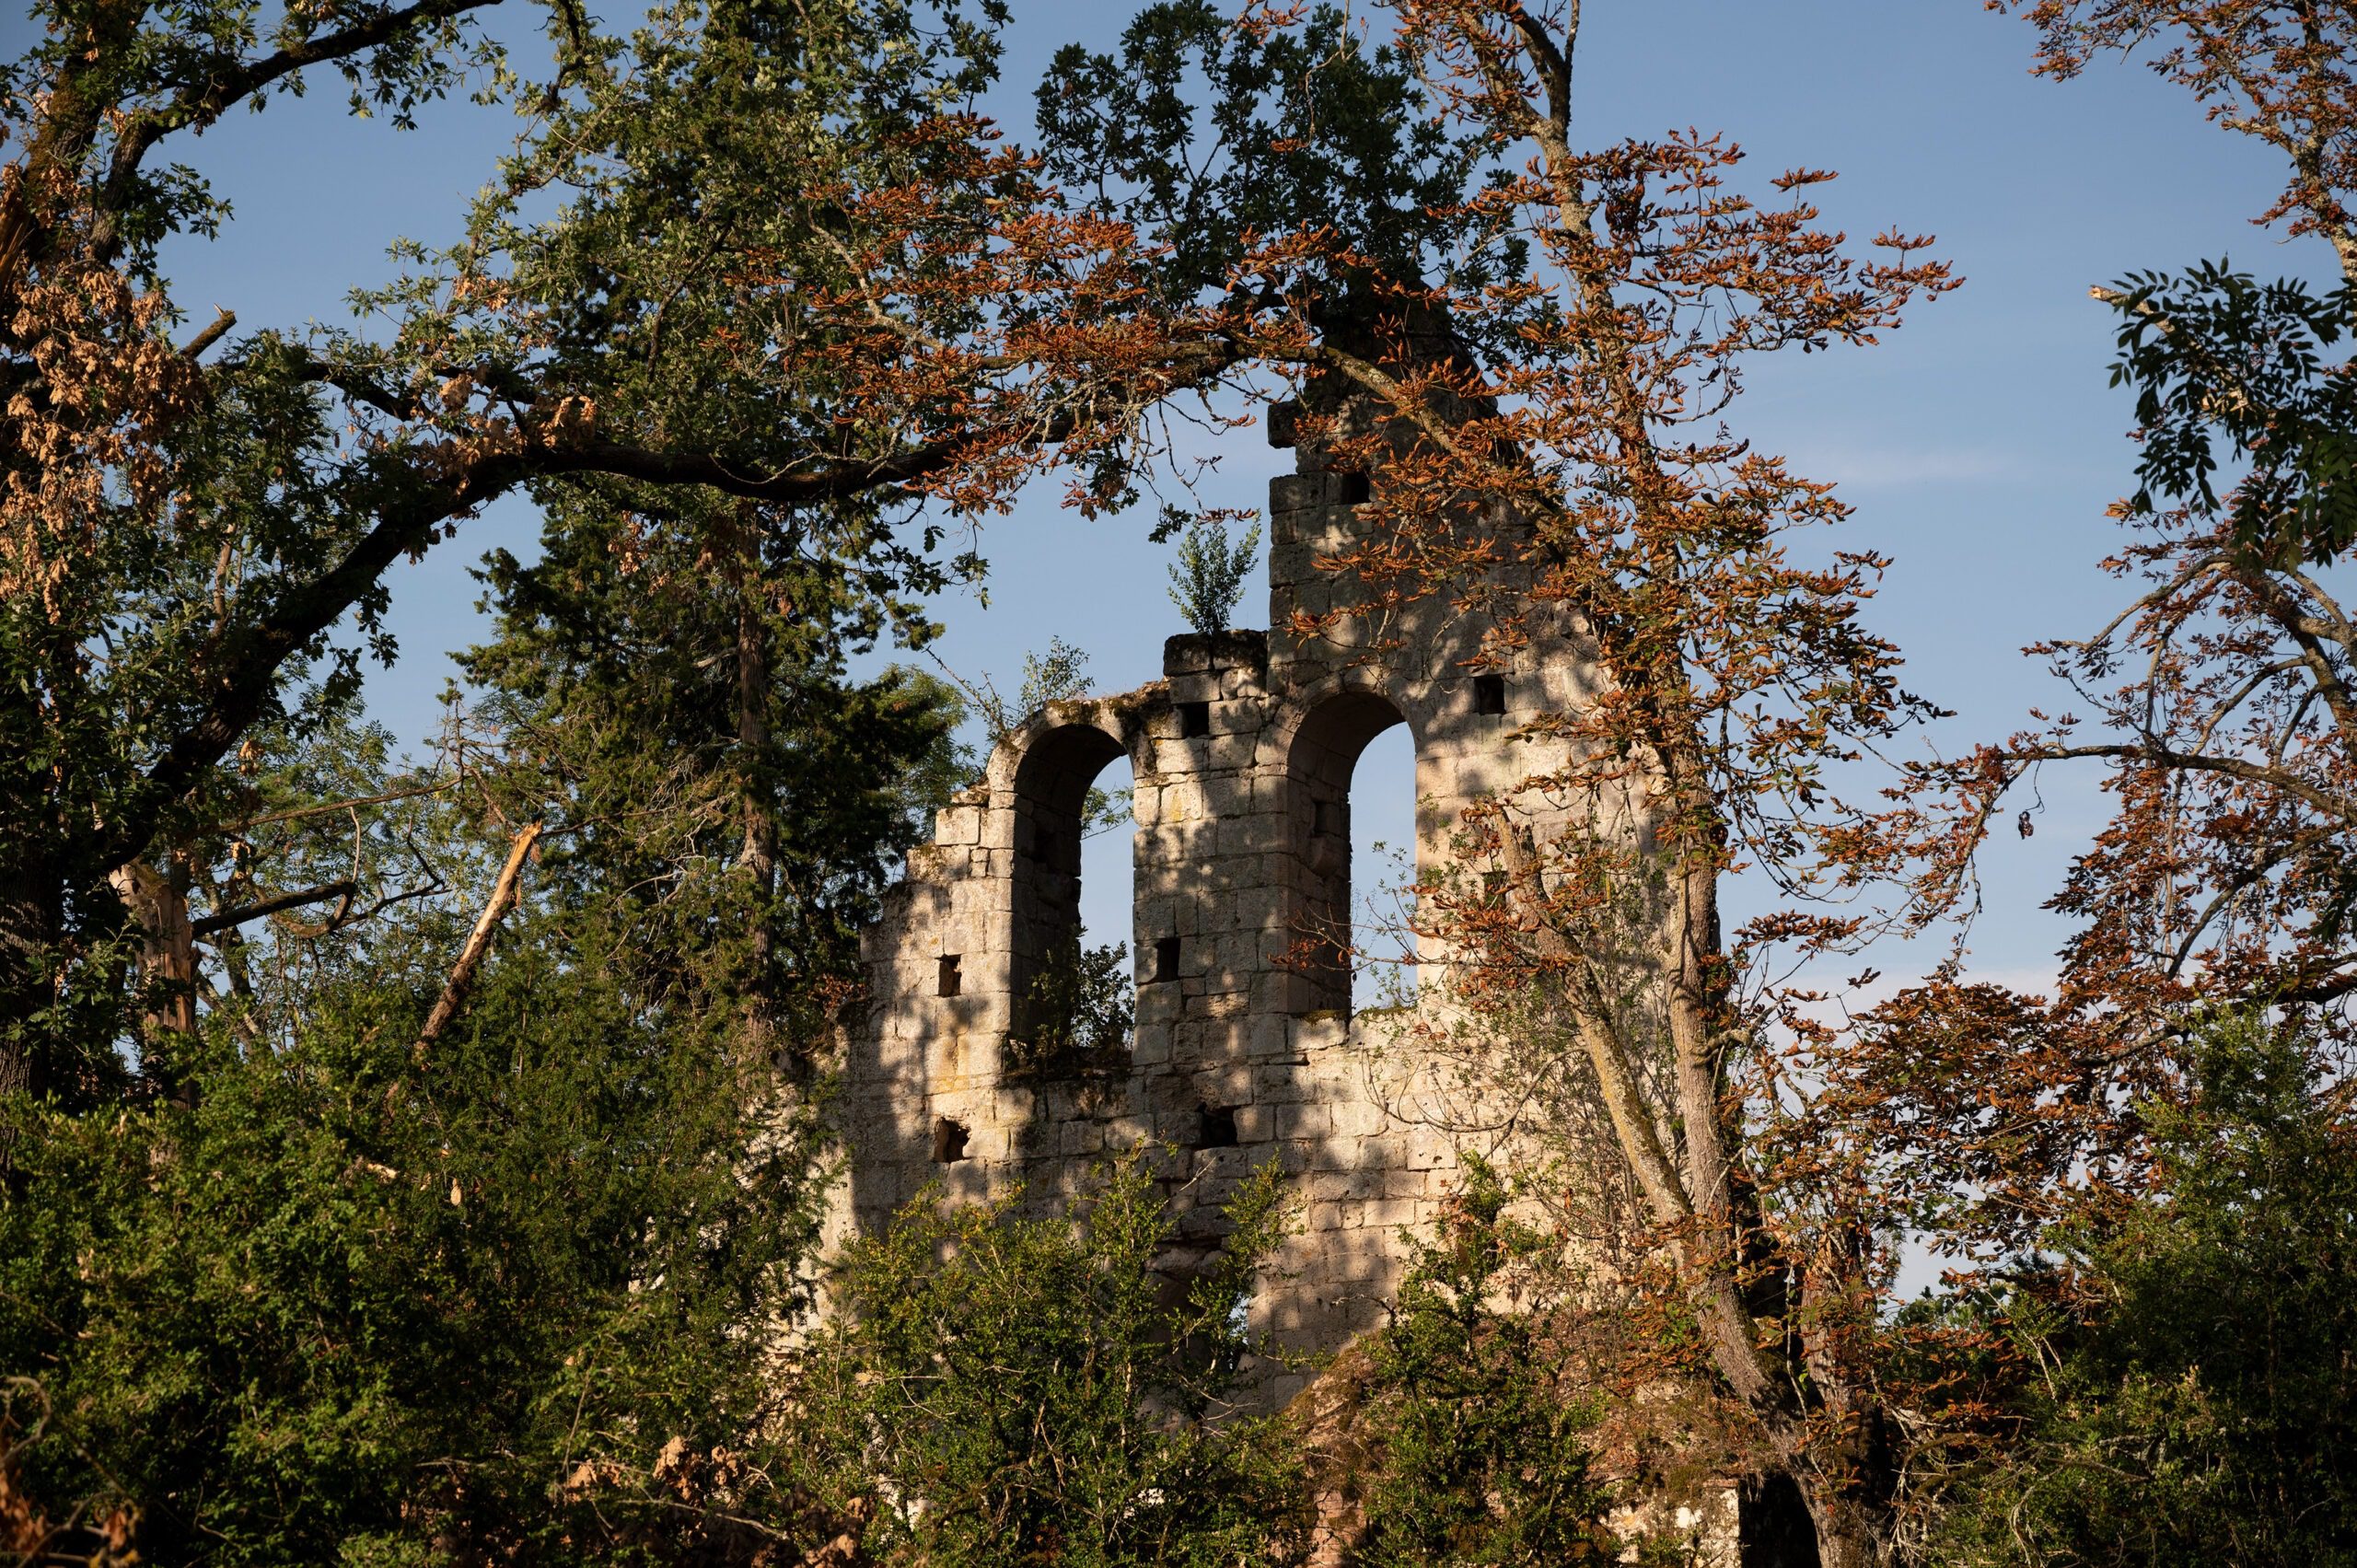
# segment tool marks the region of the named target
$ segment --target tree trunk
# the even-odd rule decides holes
[[[63,923],[57,880],[44,856],[29,854],[12,858],[0,874],[0,1107],[19,1096],[38,1096],[49,1090],[48,1052],[42,1049],[41,1029],[32,1020],[56,1000],[51,967]],[[0,1195],[14,1186],[15,1138],[9,1121],[0,1118]]]
[[[176,1059],[182,1041],[194,1034],[196,1024],[194,936],[187,908],[188,870],[184,858],[175,853],[161,874],[143,862],[132,862],[116,869],[108,879],[143,931],[138,969],[138,993],[141,1001],[140,1050],[142,1073],[159,1092],[174,1093],[180,1073]]]
[[[772,928],[778,838],[774,805],[766,784],[771,673],[765,634],[753,588],[740,587],[737,631],[737,730],[741,826],[740,864],[750,878],[755,904],[746,1026],[748,1049],[765,1056],[776,1053],[775,943]]]
[[[1821,1484],[1801,1487],[1816,1533],[1816,1560],[1821,1568],[1879,1568],[1885,1560],[1884,1543],[1887,1511],[1850,1495],[1847,1491],[1830,1492]]]

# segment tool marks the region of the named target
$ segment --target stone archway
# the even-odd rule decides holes
[[[1339,685],[1310,699],[1288,738],[1283,760],[1288,796],[1285,822],[1285,930],[1290,946],[1286,960],[1295,978],[1291,1013],[1331,1011],[1348,1012],[1352,1004],[1352,871],[1351,789],[1357,761],[1374,738],[1408,721],[1399,705],[1383,692],[1364,687]]]
[[[1077,941],[1081,927],[1081,849],[1087,792],[1103,770],[1128,752],[1120,738],[1096,724],[1082,721],[1051,724],[1027,737],[1013,773],[1014,806],[1012,925],[1010,935],[1010,1026],[1018,1033],[1030,1024],[1023,1016],[1024,1001],[1045,965],[1059,949]]]

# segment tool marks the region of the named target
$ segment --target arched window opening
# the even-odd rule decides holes
[[[1397,724],[1371,739],[1353,769],[1350,827],[1353,913],[1358,946],[1350,980],[1353,1012],[1413,1005],[1416,988],[1415,939],[1410,924],[1417,867],[1415,747],[1408,726]]]
[[[1127,952],[1131,926],[1133,824],[1128,812],[1129,762],[1120,741],[1092,725],[1072,725],[1042,734],[1030,744],[1016,770],[1012,956],[1012,1033],[1036,1061],[1107,1048],[1127,1034],[1132,987]],[[1088,961],[1087,948],[1119,946],[1124,953],[1120,964]]]
[[[1387,1001],[1379,974],[1370,970],[1367,996],[1354,999],[1354,959],[1362,947],[1378,953],[1387,939],[1396,954],[1400,932],[1361,931],[1353,897],[1354,868],[1372,889],[1385,887],[1384,862],[1366,850],[1373,837],[1354,827],[1353,786],[1371,742],[1397,727],[1400,738],[1380,755],[1404,749],[1405,770],[1393,759],[1381,766],[1382,780],[1366,795],[1399,797],[1405,811],[1378,808],[1368,817],[1376,836],[1403,851],[1411,880],[1413,868],[1413,746],[1397,705],[1376,692],[1353,691],[1332,696],[1307,717],[1295,738],[1286,764],[1293,795],[1288,817],[1291,857],[1287,962],[1295,975],[1295,1012],[1349,1011],[1354,1005],[1376,1005]],[[1388,776],[1404,770],[1404,781]]]
[[[1085,795],[1082,818],[1080,923],[1084,946],[1130,945],[1134,923],[1135,821],[1132,809],[1132,767],[1125,753],[1106,765]]]

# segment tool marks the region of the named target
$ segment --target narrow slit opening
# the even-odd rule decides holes
[[[1157,939],[1155,946],[1155,962],[1151,979],[1156,982],[1167,982],[1178,980],[1181,947],[1180,938],[1173,935]]]
[[[962,993],[961,956],[951,954],[939,957],[937,974],[937,994],[942,997],[957,997]]]

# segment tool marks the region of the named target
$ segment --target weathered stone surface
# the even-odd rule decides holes
[[[1417,1012],[1351,1016],[1348,961],[1330,939],[1353,905],[1348,828],[1353,769],[1369,739],[1403,722],[1416,739],[1417,865],[1438,868],[1469,806],[1555,763],[1543,745],[1507,738],[1522,717],[1574,709],[1591,696],[1570,638],[1541,625],[1504,668],[1480,661],[1483,623],[1437,598],[1310,643],[1286,631],[1294,610],[1358,604],[1363,585],[1316,564],[1366,533],[1348,483],[1301,448],[1299,473],[1271,483],[1271,631],[1170,638],[1161,680],[1117,697],[1053,704],[995,749],[983,781],[958,796],[862,943],[873,1000],[850,1030],[840,1111],[851,1177],[837,1227],[875,1225],[934,1179],[958,1198],[998,1195],[1017,1183],[1043,1204],[1077,1188],[1096,1163],[1142,1142],[1170,1148],[1170,1186],[1190,1235],[1216,1235],[1215,1207],[1250,1168],[1273,1160],[1295,1182],[1302,1224],[1253,1308],[1258,1322],[1299,1348],[1331,1349],[1379,1321],[1408,1252],[1400,1232],[1430,1222],[1455,1179],[1457,1147],[1402,1090],[1418,1065],[1405,1041]],[[1126,1058],[1064,1083],[1004,1077],[1017,1004],[1046,954],[1077,926],[1080,806],[1098,771],[1123,754],[1134,769],[1136,1030]],[[1506,714],[1479,713],[1473,682],[1481,673],[1504,678]],[[958,995],[939,994],[954,956]],[[1446,959],[1422,952],[1427,976]],[[1298,1378],[1271,1385],[1280,1402]]]

